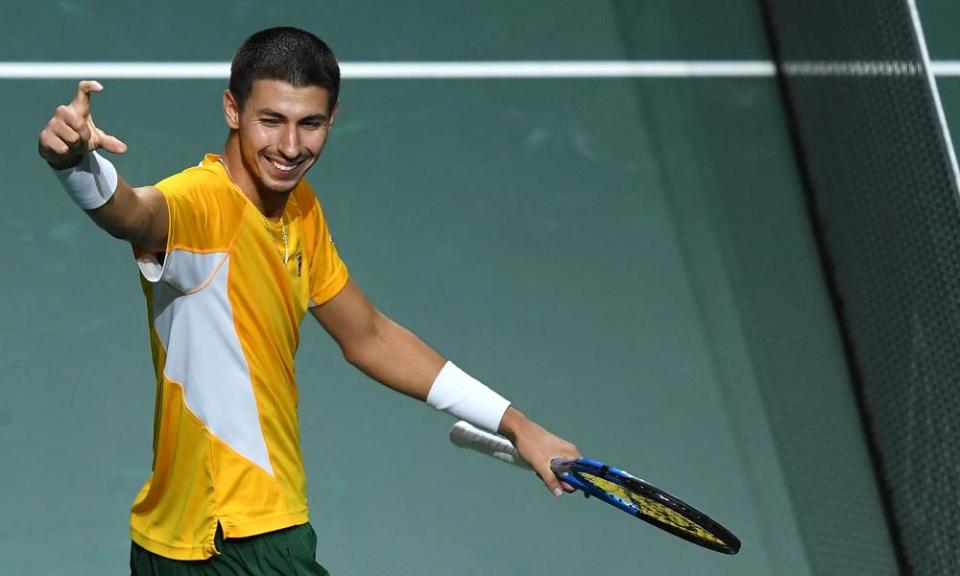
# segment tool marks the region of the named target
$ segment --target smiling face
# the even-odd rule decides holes
[[[231,140],[228,144],[227,156],[240,156],[228,158],[234,178],[241,187],[251,186],[255,189],[245,192],[255,192],[266,204],[268,199],[264,197],[273,193],[285,194],[291,192],[318,158],[324,146],[336,112],[336,105],[331,106],[328,90],[318,86],[296,87],[281,80],[261,79],[255,81],[249,95],[241,108],[228,90],[224,97],[225,116],[231,131]]]

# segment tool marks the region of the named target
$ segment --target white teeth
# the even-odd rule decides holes
[[[275,161],[271,160],[271,163],[278,169],[287,172],[291,171],[295,169],[296,165],[289,165],[281,164]]]

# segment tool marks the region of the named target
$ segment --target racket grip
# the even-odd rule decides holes
[[[457,421],[450,430],[450,441],[460,447],[474,450],[510,464],[529,470],[532,469],[518,454],[512,443],[504,437],[486,432],[477,428],[465,421]]]

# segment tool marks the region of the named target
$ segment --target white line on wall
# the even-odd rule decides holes
[[[345,62],[340,65],[345,79],[432,79],[613,78],[708,78],[773,77],[776,72],[775,63],[768,61],[533,61],[487,62]],[[229,75],[229,62],[0,62],[0,79],[227,79]],[[784,63],[783,71],[793,76],[914,76],[923,74],[921,61],[797,61]],[[960,77],[960,61],[936,61],[930,63],[930,70],[936,77]]]

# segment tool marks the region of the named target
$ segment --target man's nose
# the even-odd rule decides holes
[[[284,131],[278,144],[279,151],[289,159],[293,159],[297,157],[299,153],[299,137],[296,127],[287,127]]]

